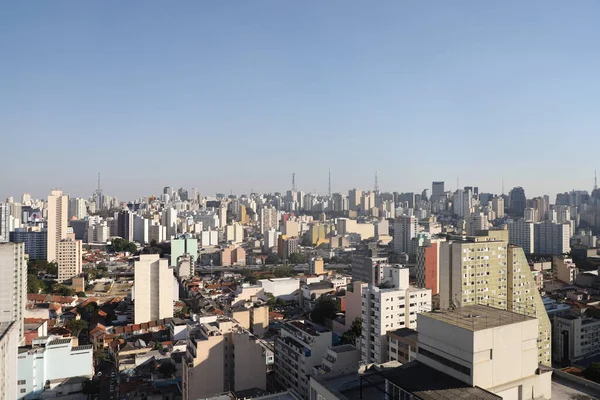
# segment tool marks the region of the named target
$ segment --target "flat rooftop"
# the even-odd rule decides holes
[[[437,310],[432,312],[419,314],[420,316],[435,319],[465,329],[473,331],[483,330],[516,323],[532,320],[535,318],[484,305],[469,305],[471,306],[460,307],[453,310]]]
[[[494,400],[503,398],[477,386],[473,387],[457,379],[425,365],[417,361],[413,361],[400,367],[384,372],[383,375],[393,384],[415,395],[424,400]]]
[[[342,353],[357,350],[355,346],[348,344],[344,344],[346,345],[335,346],[330,348],[333,352],[338,353]]]

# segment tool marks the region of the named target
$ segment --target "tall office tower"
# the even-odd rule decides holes
[[[453,211],[456,216],[463,218],[467,216],[471,213],[471,209],[473,205],[473,200],[472,191],[469,189],[462,190],[460,189],[454,193],[453,198]]]
[[[538,340],[539,362],[545,365],[551,365],[549,321],[522,248],[510,245],[506,242],[490,236],[469,237],[465,240],[459,239],[441,243],[440,256],[440,308],[445,309],[480,304],[535,316],[539,319],[539,335]]]
[[[515,187],[509,192],[510,206],[510,211],[513,216],[524,217],[524,211],[526,207],[526,198],[524,190],[522,187]]]
[[[354,188],[356,189],[353,189],[349,190],[349,209],[355,211],[362,209],[362,191],[359,189]]]
[[[549,202],[543,197],[537,197],[532,199],[532,208],[536,209],[537,210],[537,214],[538,220],[534,222],[539,222],[547,219],[548,212],[549,208]]]
[[[58,257],[58,246],[59,242],[67,238],[68,220],[68,196],[63,194],[63,192],[59,190],[52,190],[50,195],[48,196],[47,207],[47,261],[52,262],[56,261]]]
[[[275,360],[274,369],[276,381],[283,387],[290,388],[295,395],[304,400],[312,399],[310,389],[310,375],[314,367],[320,365],[323,357],[331,345],[332,333],[319,325],[313,324],[308,321],[288,321],[281,326],[280,334],[275,338]]]
[[[173,318],[173,282],[174,278],[172,270],[170,269],[168,260],[159,258],[159,255],[152,254],[150,255],[140,255],[140,260],[135,262],[134,273],[134,323],[138,324],[165,318]]]
[[[466,232],[467,236],[473,236],[479,231],[488,230],[490,225],[488,220],[488,216],[482,213],[477,213],[469,215],[465,218],[466,224]]]
[[[492,199],[491,204],[492,202],[492,209],[494,212],[496,216],[496,218],[503,218],[504,216],[504,200],[501,196],[497,196]]]
[[[239,392],[252,389],[266,390],[266,359],[273,359],[273,354],[262,341],[251,334],[236,320],[225,317],[220,317],[209,322],[201,322],[195,327],[189,330],[187,350],[183,364],[182,378],[183,382],[182,388],[183,400],[196,400],[202,398],[217,398],[224,392]]]
[[[15,321],[17,327],[19,342],[24,338],[24,324],[23,313],[25,309],[27,298],[27,265],[25,251],[25,247],[23,243],[2,243],[0,246],[0,323]]]
[[[86,203],[85,199],[79,198],[70,198],[68,208],[68,220],[75,218],[76,219],[83,219],[87,214],[87,210]]]
[[[117,235],[122,238],[129,241],[133,241],[134,233],[134,225],[133,214],[129,209],[125,209],[118,212],[117,219],[117,225],[118,223],[117,231]]]
[[[17,243],[24,243],[25,247],[25,253],[29,256],[29,260],[47,260],[47,231],[45,230],[38,231],[28,228],[20,228],[10,233],[10,242]]]
[[[534,226],[533,222],[524,219],[520,219],[515,221],[509,220],[508,225],[509,243],[522,248],[525,254],[530,254],[535,253]]]
[[[445,197],[444,185],[443,181],[432,182],[432,187],[431,202],[433,203],[437,202],[441,200]]]
[[[409,269],[404,267],[388,266],[384,274],[388,277],[385,283],[378,286],[374,285],[368,285],[362,289],[362,320],[361,358],[364,363],[384,363],[389,361],[388,348],[386,332],[404,328],[416,329],[417,313],[431,311],[431,290],[417,288],[409,286]]]
[[[400,216],[394,224],[393,251],[398,254],[409,252],[410,243],[412,238],[416,237],[418,230],[418,221],[416,217],[412,216]]]
[[[172,188],[170,187],[164,187],[163,192],[164,195],[169,195],[167,196],[172,197],[174,192]]]
[[[0,243],[4,243],[9,241],[10,223],[9,224],[10,217],[10,213],[8,205],[0,202]]]
[[[66,239],[60,241],[58,244],[57,257],[56,261],[58,266],[58,282],[62,283],[81,274],[82,272],[82,240],[74,240]]]
[[[142,216],[135,214],[133,218],[133,240],[141,244],[145,244],[149,243],[149,231],[150,221]]]
[[[535,252],[541,254],[547,254],[558,255],[568,253],[570,250],[570,245],[571,227],[570,223],[557,223],[550,221],[544,221],[534,225]]]
[[[264,234],[271,229],[278,230],[279,220],[278,218],[279,216],[276,208],[272,206],[263,206],[260,210],[259,214],[260,230],[261,234],[265,235]]]

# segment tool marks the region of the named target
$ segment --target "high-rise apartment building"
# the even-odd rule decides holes
[[[10,322],[14,321],[16,325],[17,335],[20,341],[24,336],[24,324],[23,313],[25,309],[27,297],[27,266],[25,248],[24,243],[0,243],[0,322]]]
[[[263,234],[271,229],[278,230],[279,224],[279,216],[278,212],[276,208],[272,206],[265,206],[260,209],[259,216],[260,231],[262,235]]]
[[[504,206],[505,208],[504,202],[504,198],[499,196],[497,196],[492,199],[491,204],[492,202],[492,210],[495,214],[497,219],[498,218],[503,218],[504,216]]]
[[[354,188],[356,189],[353,189],[349,190],[349,196],[348,194],[349,202],[349,209],[355,211],[362,209],[362,191],[359,189]]]
[[[128,241],[133,241],[134,231],[134,225],[133,214],[129,209],[125,209],[118,212],[116,218],[118,226],[117,227],[117,236],[118,236]]]
[[[509,242],[511,244],[521,247],[526,254],[530,254],[535,253],[534,226],[533,222],[522,219],[514,221],[509,219],[507,226],[508,226]]]
[[[18,399],[19,395],[17,391],[17,362],[19,342],[18,333],[17,322],[12,321],[8,322],[0,322],[0,364],[3,368],[0,368],[0,400],[7,400]]]
[[[384,363],[389,361],[388,353],[387,332],[402,328],[408,328],[415,329],[417,320],[416,313],[431,311],[431,290],[417,288],[409,286],[409,272],[408,268],[390,266],[386,272],[387,285],[376,286],[372,285],[367,286],[362,289],[362,323],[361,356],[362,361],[366,363]]]
[[[47,232],[45,229],[41,230],[36,230],[25,228],[17,228],[14,232],[10,232],[10,242],[17,243],[24,243],[25,247],[25,253],[29,256],[29,260],[47,260]]]
[[[444,309],[480,304],[534,316],[539,319],[539,362],[545,365],[550,365],[551,354],[550,343],[550,323],[522,248],[510,245],[506,242],[490,236],[479,236],[441,243],[440,256],[440,307]]]
[[[47,259],[50,263],[56,261],[58,257],[58,246],[61,241],[67,238],[68,220],[68,196],[63,194],[63,192],[59,190],[52,190],[47,202]]]
[[[62,283],[71,279],[81,274],[82,272],[82,240],[74,240],[66,239],[60,241],[58,244],[58,251],[56,260],[58,268],[58,282]]]
[[[254,388],[266,390],[266,361],[269,350],[264,343],[245,329],[235,319],[220,317],[210,322],[202,322],[196,327],[188,327],[188,343],[182,371],[183,380],[182,391],[184,400],[193,400],[210,397],[226,392],[237,392]]]
[[[547,220],[534,225],[535,252],[541,254],[547,254],[558,255],[570,252],[570,247],[571,227],[570,223],[557,223]]]
[[[167,259],[161,259],[157,254],[146,255],[142,254],[139,261],[135,261],[134,274],[134,323],[137,324],[165,318],[173,318],[173,284],[174,278]]]
[[[440,243],[445,241],[445,239],[433,238],[426,241],[424,245],[417,248],[416,261],[416,286],[429,289],[432,291],[432,295],[438,294],[439,290],[439,271]]]
[[[411,240],[417,235],[418,229],[418,221],[416,217],[412,216],[401,216],[395,221],[394,226],[393,249],[395,253],[409,253],[410,244]]]
[[[314,367],[320,365],[323,357],[332,343],[332,333],[324,328],[306,321],[288,321],[281,326],[280,334],[275,341],[275,360],[274,371],[277,382],[283,387],[289,388],[299,397],[306,400],[310,399],[309,381]]]
[[[10,211],[8,205],[0,202],[0,243],[9,242],[10,222]]]
[[[313,275],[320,275],[325,273],[324,265],[324,261],[322,257],[313,257],[309,262],[309,273]]]

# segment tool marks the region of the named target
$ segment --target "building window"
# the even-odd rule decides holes
[[[26,393],[26,389],[22,388],[24,389],[20,389],[20,393]]]
[[[26,380],[18,380],[18,385],[24,385],[26,384]]]

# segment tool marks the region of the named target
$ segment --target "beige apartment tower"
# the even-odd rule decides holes
[[[549,320],[522,248],[510,245],[505,241],[489,236],[461,237],[440,244],[440,309],[446,309],[476,305],[486,305],[535,317],[539,322],[539,333],[538,350],[539,362],[544,365],[551,365],[551,329]]]
[[[82,240],[71,240],[67,239],[58,242],[56,263],[57,261],[58,268],[58,282],[62,283],[76,277],[82,273]]]
[[[68,196],[63,194],[62,190],[52,190],[47,202],[47,261],[52,262],[56,261],[58,257],[58,245],[60,241],[67,238],[68,216]]]
[[[159,258],[159,255],[152,254],[150,255],[140,255],[140,261],[135,261],[134,274],[134,323],[138,324],[165,318],[173,318],[173,286],[174,280],[173,273],[168,264],[168,260]]]
[[[27,300],[27,264],[24,243],[0,243],[0,323],[6,323],[15,322],[14,328],[17,332],[19,342],[24,336],[24,323],[23,314]]]

